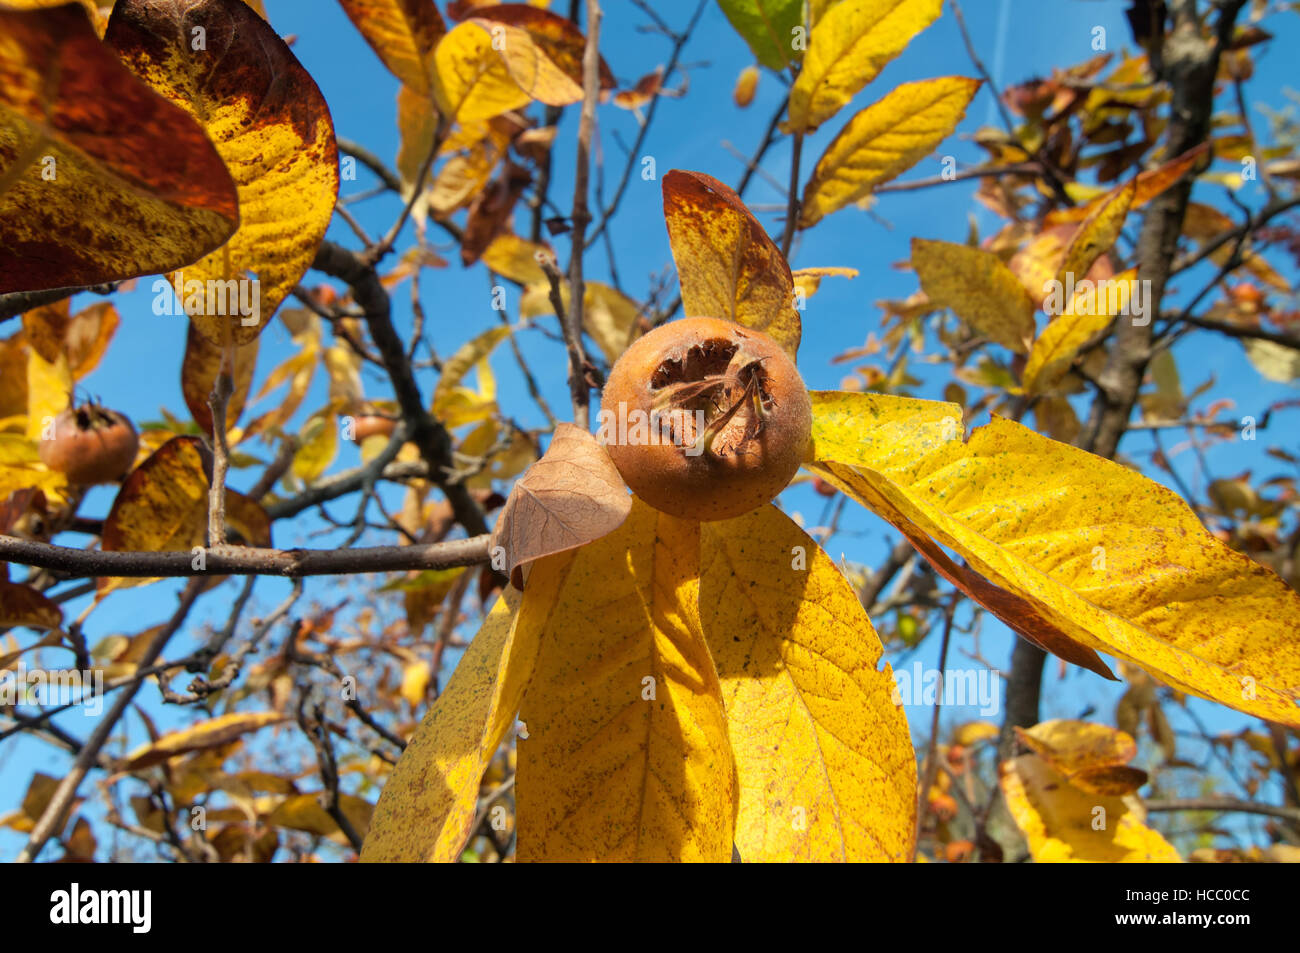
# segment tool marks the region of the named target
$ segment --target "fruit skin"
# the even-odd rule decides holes
[[[42,460],[50,469],[63,473],[71,484],[85,486],[118,481],[130,471],[139,449],[139,437],[130,420],[122,414],[93,403],[88,403],[77,407],[66,409],[55,418],[52,435],[40,442],[39,454]]]
[[[385,436],[391,436],[396,426],[396,420],[379,414],[363,410],[354,415],[353,442],[359,444],[371,436],[378,434]]]
[[[638,339],[615,363],[603,392],[600,435],[615,465],[633,492],[654,508],[679,518],[712,521],[738,517],[767,503],[786,487],[805,457],[811,434],[811,400],[792,360],[774,340],[762,333],[723,319],[700,317],[673,320]],[[672,439],[632,443],[638,410],[648,418],[653,410],[670,422]],[[627,422],[621,429],[617,422],[622,416]]]

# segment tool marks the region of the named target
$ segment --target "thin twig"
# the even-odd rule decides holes
[[[68,810],[85,775],[96,762],[101,750],[138,691],[141,682],[137,682],[117,697],[112,706],[101,720],[85,743],[68,773],[59,784],[38,821],[34,825],[27,843],[16,860],[20,863],[29,863],[35,860],[45,845],[63,826]],[[203,581],[195,579],[183,589],[178,608],[169,621],[151,640],[137,661],[141,668],[147,667],[155,661],[172,637],[181,626],[205,585]]]

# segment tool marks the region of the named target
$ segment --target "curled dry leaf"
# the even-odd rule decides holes
[[[227,241],[241,218],[234,181],[200,124],[132,75],[100,40],[79,8],[64,6],[26,12],[0,8],[0,293],[99,283],[170,270],[189,263]]]
[[[52,629],[62,625],[62,609],[39,591],[26,584],[0,581],[0,628],[15,626]]]
[[[1146,771],[1127,765],[1137,754],[1137,744],[1129,734],[1100,724],[1063,719],[1043,722],[1027,730],[1016,726],[1015,733],[1020,742],[1044,760],[1076,787],[1092,793],[1118,796],[1133,793],[1149,779]]]
[[[65,300],[26,312],[22,317],[24,333],[33,348],[46,362],[55,363],[61,354],[66,357],[69,371],[75,381],[82,378],[97,366],[120,323],[120,316],[111,302],[98,302],[71,316],[69,300]]]
[[[512,78],[531,98],[548,105],[561,106],[581,101],[583,94],[583,57],[586,41],[584,36],[572,21],[548,10],[522,3],[503,3],[477,8],[473,15],[479,21],[485,23],[489,32],[503,27],[500,53]],[[604,59],[599,59],[600,89],[611,89],[616,84],[613,75]]]
[[[535,559],[578,547],[611,533],[624,522],[632,508],[632,498],[609,456],[590,433],[570,423],[560,423],[543,458],[534,463],[515,484],[495,526],[491,546],[503,549],[506,569],[522,589],[521,567]]]

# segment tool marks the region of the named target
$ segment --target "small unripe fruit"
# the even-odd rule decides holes
[[[792,360],[774,340],[762,333],[722,319],[697,317],[669,322],[639,339],[616,361],[603,392],[600,437],[623,478],[634,493],[657,510],[682,518],[710,521],[734,518],[764,505],[784,489],[804,459],[811,435],[811,400]]]
[[[91,402],[79,407],[66,409],[54,419],[53,430],[40,444],[39,452],[42,460],[50,469],[63,473],[71,484],[86,486],[119,481],[132,468],[139,446],[139,438],[133,425],[124,415]]]

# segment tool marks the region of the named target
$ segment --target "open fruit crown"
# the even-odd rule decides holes
[[[702,173],[673,171],[663,177],[664,209],[687,317],[649,332],[619,357],[603,393],[600,443],[584,428],[560,424],[545,455],[518,480],[493,532],[494,565],[517,581],[498,602],[397,764],[379,799],[362,860],[455,860],[474,827],[482,774],[519,714],[516,814],[518,860],[684,860],[908,860],[915,847],[916,770],[909,729],[878,639],[853,587],[811,537],[770,502],[801,465],[897,527],[938,573],[1030,642],[1111,679],[1099,651],[1142,668],[1170,686],[1282,724],[1299,726],[1300,597],[1274,574],[1211,536],[1177,495],[1129,469],[998,417],[967,435],[961,405],[878,394],[805,391],[793,364],[801,333],[794,278],[780,251],[732,189]]]

